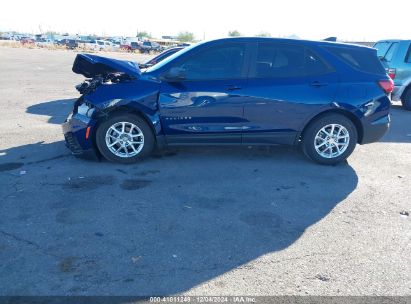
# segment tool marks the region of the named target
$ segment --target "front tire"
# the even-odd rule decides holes
[[[334,165],[347,159],[353,151],[356,145],[358,138],[356,127],[351,120],[344,116],[339,114],[328,114],[317,119],[309,125],[303,133],[302,144],[303,152],[312,160],[318,163],[326,165]]]
[[[120,114],[114,116],[103,122],[99,126],[96,133],[96,144],[101,154],[109,161],[126,164],[134,163],[149,155],[152,151],[155,143],[155,139],[150,127],[144,119],[138,116],[130,114]]]
[[[405,109],[411,111],[411,88],[408,88],[405,94],[403,99],[401,101],[404,108]]]

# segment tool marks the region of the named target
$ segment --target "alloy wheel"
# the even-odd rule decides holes
[[[328,124],[320,129],[316,135],[314,139],[314,146],[317,153],[321,156],[325,158],[334,158],[339,156],[345,152],[349,145],[350,139],[350,135],[346,127],[342,125],[338,124]]]
[[[140,128],[136,125],[130,122],[118,122],[109,127],[106,133],[105,138],[106,145],[110,152],[119,157],[126,158],[133,157],[140,153],[144,146],[144,137],[143,133]]]

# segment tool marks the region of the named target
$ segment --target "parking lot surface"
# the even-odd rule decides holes
[[[315,164],[307,160],[298,149],[290,147],[274,147],[178,148],[155,154],[143,162],[129,166],[74,158],[65,147],[60,125],[70,111],[73,101],[79,95],[73,87],[84,79],[70,71],[76,52],[0,48],[0,295],[346,295],[411,295],[411,218],[405,214],[411,211],[411,114],[394,105],[392,109],[392,127],[381,142],[357,147],[347,163],[329,167]],[[114,54],[108,56],[144,61],[140,54]]]

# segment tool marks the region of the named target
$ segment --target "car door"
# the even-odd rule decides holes
[[[256,47],[250,67],[250,75],[247,87],[247,99],[244,106],[243,144],[293,144],[297,136],[302,129],[308,117],[326,105],[332,103],[338,86],[338,76],[334,69],[330,66],[313,51],[301,44],[275,42],[260,42]]]
[[[228,143],[232,144],[241,143],[241,137],[243,122],[243,107],[245,98],[244,94],[247,81],[247,44],[243,42],[226,43],[205,46],[176,63],[172,68],[181,70],[184,79],[165,81],[161,84],[159,100],[162,125],[168,144],[219,144]]]

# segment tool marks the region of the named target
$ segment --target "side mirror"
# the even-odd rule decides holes
[[[184,80],[186,78],[185,75],[185,69],[180,67],[173,67],[167,72],[163,75],[164,80],[172,82],[176,82]]]

